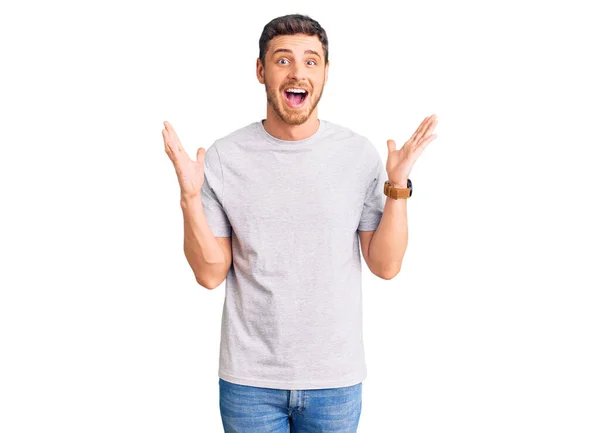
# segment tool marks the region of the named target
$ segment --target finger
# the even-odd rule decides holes
[[[172,162],[176,172],[180,172],[180,167],[182,163],[182,153],[176,145],[172,141],[169,137],[167,132],[163,129],[163,136],[165,139],[165,151]]]
[[[438,122],[437,116],[433,115],[429,123],[428,124],[423,136],[426,136],[432,133],[434,129]]]
[[[170,138],[174,144],[175,145],[177,146],[178,150],[183,150],[183,148],[179,139],[172,125],[167,121],[164,122],[164,123]]]
[[[426,136],[432,125],[435,125],[436,119],[436,118],[435,114],[432,115],[427,117],[423,122],[419,128],[419,130],[415,132],[415,142],[418,144],[422,138],[422,137]]]
[[[169,123],[165,121],[164,123],[163,121],[164,128],[162,131],[163,138],[165,142],[165,147],[170,147],[170,132],[169,134],[167,123]]]
[[[167,151],[171,150],[170,149],[169,141],[168,138],[168,134],[166,130],[164,129],[161,131],[164,143],[165,149]]]
[[[394,140],[390,139],[388,141],[387,139],[387,144],[388,152],[392,152],[396,150],[396,144]]]
[[[412,144],[413,143],[418,142],[418,137],[423,134],[421,134],[423,130],[426,126],[428,120],[432,116],[429,116],[424,119],[421,123],[417,129],[413,134],[408,141],[408,143]]]
[[[172,141],[170,137],[168,132],[164,129],[162,130],[162,134],[164,141],[165,151],[169,154],[175,156],[174,154],[179,150],[176,145]]]
[[[428,136],[418,144],[417,148],[419,152],[423,152],[422,151],[431,141],[437,137],[436,133]]]
[[[201,147],[199,148],[198,148],[196,157],[196,161],[199,161],[201,159],[202,155],[205,150],[205,149]]]

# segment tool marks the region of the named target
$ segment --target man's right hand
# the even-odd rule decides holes
[[[172,126],[169,122],[165,121],[164,124],[165,128],[162,132],[166,152],[173,163],[181,190],[181,199],[187,199],[194,198],[200,195],[201,188],[204,182],[204,173],[205,149],[201,147],[197,150],[197,161],[192,161],[183,148]]]

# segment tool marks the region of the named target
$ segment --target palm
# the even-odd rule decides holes
[[[436,114],[426,117],[412,136],[400,149],[396,150],[396,145],[395,141],[391,139],[387,141],[388,152],[388,156],[386,164],[386,170],[390,179],[397,181],[399,183],[404,183],[412,169],[413,165],[426,147],[438,135],[432,134],[437,124],[437,118]]]
[[[404,146],[398,150],[393,151],[389,152],[389,153],[386,165],[386,171],[389,173],[394,173],[398,172],[401,167],[405,168],[409,173],[415,161],[411,161],[410,155],[405,146]]]

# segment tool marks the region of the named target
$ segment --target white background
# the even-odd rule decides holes
[[[217,375],[220,326],[225,284],[211,292],[197,285],[183,254],[183,224],[177,179],[161,139],[162,121],[171,121],[189,154],[238,128],[266,116],[266,93],[254,75],[260,34],[268,20],[289,13],[309,14],[324,26],[330,39],[330,74],[319,108],[319,117],[343,124],[371,139],[386,162],[388,137],[403,145],[426,115],[438,114],[437,135],[413,167],[414,194],[408,202],[409,243],[400,274],[390,282],[371,275],[363,262],[364,323],[368,376],[363,385],[363,407],[358,432],[487,432],[600,432],[600,336],[598,171],[599,117],[598,16],[592,13],[592,2],[475,1],[330,3],[322,1],[284,2],[39,2],[3,2],[0,12],[2,154],[0,160],[2,210],[0,229],[0,432],[221,432]]]

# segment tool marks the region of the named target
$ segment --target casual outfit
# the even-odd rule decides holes
[[[382,216],[385,199],[383,188],[387,175],[378,151],[368,139],[340,125],[321,119],[317,131],[306,139],[291,141],[275,138],[266,131],[262,121],[254,122],[217,140],[207,149],[205,157],[205,179],[201,192],[203,208],[210,227],[216,237],[232,237],[232,266],[227,275],[222,319],[218,377],[222,386],[225,382],[256,388],[251,394],[282,396],[281,390],[297,391],[302,395],[309,395],[307,390],[342,389],[360,384],[367,375],[363,342],[362,321],[361,261],[358,231],[375,231]],[[274,395],[257,388],[274,389]]]
[[[288,432],[317,433],[326,431],[332,433],[356,433],[362,408],[362,383],[346,387],[304,390],[288,390],[254,387],[231,383],[219,378],[220,406],[222,421],[225,433],[290,433]]]

